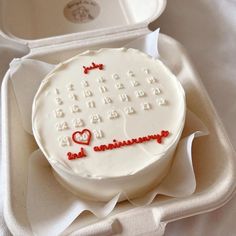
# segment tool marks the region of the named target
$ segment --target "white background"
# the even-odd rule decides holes
[[[169,0],[166,11],[155,24],[155,27],[161,26],[161,32],[170,35],[182,43],[187,50],[222,120],[235,148],[236,146],[236,127],[235,123],[236,119],[236,0]],[[223,207],[213,212],[181,220],[168,224],[166,229],[165,236],[205,236],[203,235],[212,236],[230,236],[236,235],[236,228],[235,224],[236,214],[236,195],[232,200]],[[0,235],[8,235],[4,229],[3,222],[0,216]],[[0,51],[0,63],[4,52]],[[3,72],[0,69],[0,75],[2,79]],[[10,57],[12,55],[5,55],[5,58]]]
[[[224,124],[233,145],[236,149],[236,0],[169,0],[165,12],[155,24],[161,27],[161,32],[170,35],[182,43],[187,50],[194,65],[200,75],[207,90]],[[227,236],[236,235],[236,196],[223,207],[213,212],[177,221],[173,223],[169,223],[166,228],[165,236]]]

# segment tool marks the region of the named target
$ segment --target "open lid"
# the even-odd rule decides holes
[[[140,30],[142,28],[147,28],[149,23],[157,19],[165,9],[166,4],[166,0],[151,0],[147,1],[139,0],[67,0],[20,0],[0,0],[0,31],[8,38],[13,39],[24,44],[28,44],[30,48],[39,47],[47,45],[56,44],[73,40],[84,40],[97,37],[101,35],[108,35],[121,32]]]

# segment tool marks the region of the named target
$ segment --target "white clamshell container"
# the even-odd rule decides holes
[[[236,172],[235,153],[208,95],[184,50],[178,42],[167,36],[161,34],[159,40],[159,50],[161,58],[184,85],[187,101],[187,105],[205,124],[209,128],[210,135],[194,141],[193,150],[193,161],[197,184],[196,193],[184,198],[175,198],[159,196],[147,207],[136,208],[127,202],[119,203],[109,216],[101,220],[86,212],[76,219],[62,235],[90,235],[95,233],[101,235],[156,235],[164,230],[164,225],[168,222],[209,211],[218,208],[227,202],[235,191],[236,181]],[[147,25],[158,17],[165,8],[166,0],[155,0],[149,1],[135,0],[131,1],[125,0],[97,0],[99,11],[94,13],[98,17],[86,23],[73,23],[65,21],[65,6],[71,1],[61,0],[42,1],[36,0],[1,0],[0,5],[0,24],[1,36],[7,40],[27,45],[31,51],[25,57],[44,61],[50,63],[59,63],[87,49],[93,49],[105,47],[120,47],[142,35],[148,32]],[[5,177],[4,216],[7,224],[13,235],[32,235],[31,229],[26,209],[26,197],[28,170],[28,157],[37,147],[33,138],[24,130],[9,73],[9,70],[5,75],[2,87],[2,146],[3,168]],[[86,0],[74,0],[73,2],[94,2]],[[148,222],[148,228],[137,222]]]
[[[123,32],[127,33],[147,29],[147,25],[159,17],[165,8],[166,4],[166,0],[149,0],[148,2],[140,0],[95,0],[52,0],[48,1],[44,0],[23,0],[19,1],[15,0],[0,0],[0,29],[5,36],[28,45],[30,48],[67,42],[84,39],[85,42],[88,38],[96,38],[99,36],[113,35],[114,33]],[[74,20],[68,20],[66,10],[71,7],[71,14]],[[84,8],[88,9],[87,13]]]

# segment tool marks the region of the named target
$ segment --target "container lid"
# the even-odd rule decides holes
[[[15,0],[0,0],[0,30],[7,37],[23,43],[27,43],[31,47],[49,45],[56,42],[51,40],[57,38],[56,43],[57,43],[96,37],[100,35],[106,35],[121,32],[135,30],[146,27],[150,23],[158,18],[164,10],[166,5],[166,0],[151,0],[147,1],[139,0],[66,0],[52,0],[48,1],[44,0],[23,0],[19,1]]]

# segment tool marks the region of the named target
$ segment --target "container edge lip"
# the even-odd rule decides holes
[[[191,207],[185,207],[183,211],[181,211],[181,214],[174,212],[175,215],[169,216],[168,214],[164,214],[169,211],[164,212],[166,211],[164,210],[162,211],[161,220],[162,221],[167,223],[186,218],[210,212],[216,210],[220,208],[229,202],[235,194],[236,192],[236,187],[235,180],[232,179],[231,183],[227,184],[224,188],[226,191],[221,190],[214,194],[218,196],[218,197],[213,200],[215,201],[209,200],[207,201],[202,204],[200,209],[195,211],[194,210],[194,213],[189,212],[191,211]],[[164,204],[168,204],[172,211],[175,208],[180,208],[176,206],[175,207],[176,202],[174,203],[166,203]],[[186,203],[186,199],[178,199],[178,204],[181,204]],[[204,193],[198,195],[198,197],[203,198],[204,198],[204,202],[206,200],[205,197]],[[227,190],[227,189],[234,184],[233,190]],[[194,201],[194,197],[193,199],[188,199],[188,201]],[[208,207],[210,203],[212,206]],[[198,199],[199,202],[202,199]],[[194,208],[198,207],[200,206],[194,206],[196,207]],[[162,206],[163,208],[166,206]],[[173,214],[173,212],[170,213]]]
[[[116,41],[121,39],[121,38],[125,40],[128,39],[132,38],[136,36],[140,37],[150,32],[151,31],[147,28],[141,28],[133,31],[123,32],[117,32],[113,34],[109,35],[101,35],[97,37],[89,38],[86,40],[86,44],[83,43],[85,42],[82,38],[82,40],[74,38],[74,39],[70,41],[60,42],[60,41],[55,44],[51,45],[45,45],[37,47],[31,48],[31,53],[26,55],[22,58],[29,58],[36,55],[40,55],[50,50],[51,52],[58,51],[63,47],[65,49],[70,49],[77,48],[78,46],[78,42],[81,42],[82,46],[82,47],[86,45],[87,46],[93,45],[99,43],[99,42],[108,43],[112,40]]]
[[[10,194],[11,196],[10,185],[10,170],[9,172],[10,167],[9,160],[10,162],[9,153],[9,148],[8,127],[8,99],[7,101],[8,94],[8,90],[10,78],[9,73],[10,75],[10,71],[8,70],[5,75],[1,86],[1,113],[2,111],[1,118],[1,129],[2,147],[1,151],[2,159],[2,178],[3,176],[5,182],[3,190],[3,217],[7,226],[9,229],[13,229],[13,227],[14,223],[10,225],[8,218],[12,220],[13,218],[14,220],[14,215],[12,214],[13,210],[11,206],[10,202],[7,201],[7,199],[11,199]]]

